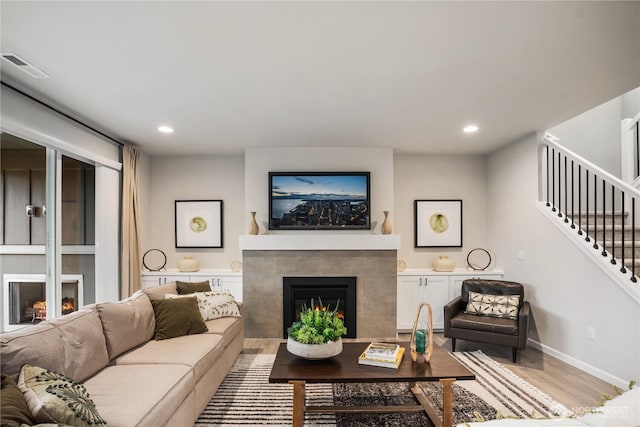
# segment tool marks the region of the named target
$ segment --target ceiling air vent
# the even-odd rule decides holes
[[[22,71],[30,75],[31,77],[40,79],[41,78],[49,78],[50,76],[31,64],[26,61],[15,54],[11,53],[1,54],[2,58],[6,60],[15,66]]]

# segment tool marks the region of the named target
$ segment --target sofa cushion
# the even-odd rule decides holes
[[[207,328],[203,320],[199,310],[197,300],[194,296],[190,298],[156,300],[152,301],[155,317],[155,339],[160,340],[192,334],[199,334],[207,331]]]
[[[201,378],[207,370],[212,367],[223,351],[226,345],[222,336],[213,334],[205,334],[201,335],[188,335],[166,340],[156,341],[152,340],[137,348],[120,356],[113,361],[116,365],[150,364],[179,364],[193,368],[196,379]]]
[[[170,282],[165,284],[144,289],[143,292],[148,296],[151,301],[165,299],[165,294],[178,294],[176,287],[176,282]]]
[[[452,318],[450,323],[452,328],[458,328],[497,333],[518,336],[518,324],[517,320],[484,316],[480,316],[473,314],[460,313]]]
[[[465,309],[465,313],[485,316],[505,318],[516,320],[518,317],[518,310],[520,303],[520,295],[495,295],[480,293],[469,291],[468,296],[468,302]]]
[[[29,365],[24,365],[19,377],[18,386],[25,396],[29,409],[36,421],[42,423],[53,422],[73,426],[86,427],[106,424],[96,409],[94,402],[90,398],[85,387],[68,377],[52,371]]]
[[[107,427],[156,426],[163,426],[166,422],[185,400],[195,387],[195,380],[191,368],[185,365],[150,365],[113,365],[107,367],[84,383],[86,387],[102,416],[107,422]],[[195,404],[192,410],[195,413]]]
[[[207,292],[211,291],[210,285],[208,281],[194,282],[188,282],[176,281],[176,285],[177,293],[181,295],[190,294],[198,292]]]
[[[208,333],[222,335],[228,344],[237,336],[243,332],[244,326],[244,319],[240,317],[224,317],[211,320],[205,322],[208,329]]]
[[[58,372],[64,372],[64,344],[59,330],[47,322],[47,323],[26,327],[16,331],[0,334],[0,360],[2,373],[17,381],[21,369],[24,364],[38,366]]]
[[[185,295],[166,294],[165,298],[169,299],[174,298],[182,298],[194,296],[198,299],[198,306],[203,319],[205,321],[228,316],[240,317],[240,312],[237,304],[231,292],[227,290],[220,291],[198,292]]]
[[[64,348],[64,363],[62,371],[56,371],[81,382],[109,364],[109,358],[101,321],[97,311],[83,309],[50,321],[51,325],[55,326],[60,332]]]
[[[1,375],[0,396],[0,425],[10,427],[19,427],[23,424],[32,425],[35,421],[32,417],[25,398],[23,394],[19,389],[15,381],[5,375]]]
[[[117,303],[103,303],[96,306],[101,319],[107,347],[109,360],[153,338],[155,331],[155,318],[153,308],[148,296],[144,293],[139,291],[129,298]]]

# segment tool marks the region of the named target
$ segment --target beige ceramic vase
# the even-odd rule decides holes
[[[255,218],[256,212],[251,211],[253,212],[250,212],[251,216],[251,219],[249,223],[248,232],[249,235],[258,235],[259,233],[259,227]]]
[[[199,261],[192,256],[184,256],[178,263],[178,270],[182,272],[194,272],[198,271],[200,266]]]
[[[433,270],[441,272],[448,272],[453,271],[456,265],[454,261],[446,256],[439,256],[439,258],[434,261],[432,265]]]
[[[389,213],[389,211],[383,211],[385,218],[383,223],[381,227],[381,233],[385,235],[393,234],[392,233],[392,225],[388,217]]]

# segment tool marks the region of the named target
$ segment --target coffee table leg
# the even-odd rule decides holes
[[[293,385],[294,389],[293,398],[293,406],[292,427],[302,427],[304,422],[305,402],[305,381],[290,381],[289,383]]]
[[[452,386],[456,379],[441,379],[440,381],[443,385],[443,410],[442,423],[444,427],[448,427],[452,426],[453,419],[452,402],[453,399],[452,394]]]

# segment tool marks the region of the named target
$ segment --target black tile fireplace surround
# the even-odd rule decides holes
[[[283,277],[283,337],[287,338],[287,329],[294,321],[299,320],[299,314],[303,305],[307,307],[311,307],[311,299],[317,306],[320,298],[325,307],[329,306],[332,311],[339,301],[338,311],[344,315],[344,322],[347,329],[346,338],[356,338],[356,277],[316,277]]]

